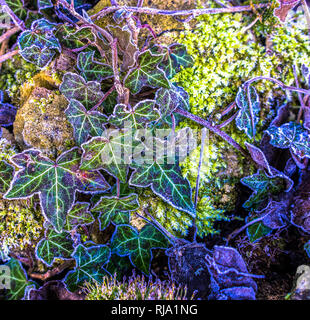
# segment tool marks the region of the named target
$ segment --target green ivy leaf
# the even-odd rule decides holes
[[[256,126],[259,122],[259,118],[260,106],[259,97],[254,87],[249,87],[249,96],[248,93],[247,88],[239,88],[236,98],[236,103],[239,108],[240,109],[238,113],[235,121],[237,126],[240,130],[244,131],[249,138],[254,138],[256,130]]]
[[[90,204],[85,202],[77,202],[70,211],[67,216],[65,228],[65,230],[69,232],[75,229],[79,226],[85,226],[93,223],[94,222],[94,218],[89,211],[89,208]]]
[[[76,49],[84,47],[86,44],[90,44],[94,42],[95,42],[96,38],[90,27],[83,27],[79,29],[76,29],[76,28],[66,24],[62,24],[58,26],[57,27],[57,31],[56,29],[55,34],[58,38],[61,43],[66,47],[72,49]]]
[[[113,113],[109,119],[109,122],[120,128],[126,124],[126,128],[131,127],[135,129],[141,129],[146,127],[150,123],[159,120],[160,116],[159,111],[155,107],[155,100],[143,100],[135,105],[134,107],[128,106],[121,104],[116,105]]]
[[[87,281],[89,282],[91,281],[102,282],[103,277],[109,273],[102,267],[108,262],[111,254],[109,247],[105,245],[100,245],[88,247],[81,245],[77,246],[72,255],[72,256],[76,261],[76,268],[68,273],[65,278],[64,282],[67,287],[71,292],[75,291]]]
[[[80,145],[85,142],[86,142],[89,137],[94,137],[101,136],[104,130],[103,126],[107,121],[106,116],[101,113],[97,111],[87,111],[86,109],[79,101],[72,99],[70,102],[68,107],[65,111],[65,113],[74,130],[74,135],[76,142]]]
[[[26,9],[24,4],[24,0],[6,0],[6,3],[9,7],[16,15],[19,19],[24,20],[27,16],[27,9]]]
[[[130,185],[138,187],[151,187],[152,191],[159,196],[165,201],[179,210],[184,211],[194,216],[195,216],[195,210],[192,201],[192,194],[190,185],[187,179],[183,178],[179,164],[178,157],[171,157],[166,151],[165,142],[155,138],[156,144],[156,153],[153,152],[152,149],[146,146],[145,151],[145,155],[139,159],[138,157],[131,163],[131,167],[135,169],[129,181]]]
[[[94,57],[95,51],[90,51],[88,52],[81,52],[78,57],[77,67],[80,71],[82,76],[88,81],[96,81],[100,82],[103,80],[110,78],[114,76],[112,67],[108,65],[94,60]]]
[[[250,188],[254,192],[248,200],[244,203],[243,208],[250,208],[264,201],[271,195],[277,194],[288,189],[287,185],[288,185],[287,179],[284,175],[283,177],[279,175],[277,176],[269,176],[262,171],[257,171],[259,172],[255,174],[241,179],[241,183]]]
[[[266,226],[261,222],[260,222],[250,225],[247,229],[247,233],[249,240],[253,243],[270,234],[271,233],[273,229],[270,228]],[[254,219],[255,219],[255,217],[251,217],[246,220],[246,223],[248,223]]]
[[[20,52],[20,53],[25,60],[29,62],[34,64],[41,69],[47,66],[52,60],[55,55],[55,51],[51,50],[48,48],[44,48],[42,49],[35,45],[31,45],[33,46],[27,47]]]
[[[131,194],[123,198],[103,196],[100,200],[91,211],[93,212],[100,213],[99,218],[100,226],[100,230],[104,230],[108,226],[111,221],[116,225],[121,224],[129,224],[130,219],[129,214],[132,211],[139,209],[139,205],[138,198],[136,194]]]
[[[266,130],[266,131],[271,137],[270,143],[274,146],[278,148],[283,148],[281,149],[290,148],[294,154],[301,158],[306,158],[304,157],[310,158],[310,137],[308,131],[306,130],[300,125],[293,122],[289,122],[282,125],[283,126],[277,127],[273,126]]]
[[[4,160],[1,160],[0,163],[0,193],[4,193],[9,189],[10,183],[13,178],[14,172],[14,168]]]
[[[20,300],[24,298],[26,293],[29,288],[34,287],[37,285],[33,282],[28,280],[26,271],[24,269],[19,261],[15,259],[11,258],[5,265],[9,267],[10,271],[10,274],[5,273],[2,275],[4,283],[9,283],[11,288],[7,290],[7,294],[8,300]]]
[[[84,105],[87,110],[96,105],[102,99],[103,95],[101,88],[100,83],[94,81],[86,82],[83,77],[73,73],[68,72],[64,75],[62,83],[59,88],[62,94],[66,97],[69,102],[73,99],[78,101]]]
[[[129,70],[129,71],[124,80],[125,85],[133,94],[137,94],[144,86],[148,86],[154,88],[161,87],[166,88],[170,88],[170,84],[163,71],[158,68],[158,64],[162,61],[163,57],[162,55],[153,55],[149,49],[139,54],[137,61],[137,66]]]
[[[73,148],[60,156],[55,162],[44,156],[37,150],[31,149],[23,152],[12,157],[13,163],[21,169],[16,173],[9,190],[5,195],[5,199],[16,199],[29,197],[35,194],[39,193],[42,211],[47,220],[51,222],[57,232],[61,232],[65,223],[67,214],[71,208],[75,200],[75,195],[77,190],[88,192],[106,190],[110,187],[100,173],[96,172],[87,172],[79,170],[80,159],[79,148]]]
[[[167,54],[167,60],[162,62],[159,66],[159,68],[163,70],[165,73],[168,79],[172,79],[177,73],[181,71],[181,67],[185,68],[189,68],[193,66],[194,65],[194,61],[192,57],[188,54],[185,46],[180,44],[171,44],[167,49],[168,53]]]
[[[167,239],[160,231],[150,224],[146,224],[139,233],[135,228],[128,225],[118,225],[114,234],[111,241],[111,246],[112,252],[117,254],[121,256],[129,256],[131,263],[136,267],[146,274],[149,274],[150,264],[152,257],[152,249],[157,248],[162,248],[166,249],[168,247],[169,243]]]
[[[40,240],[36,247],[36,257],[48,266],[52,266],[56,258],[60,258],[64,260],[71,259],[71,254],[73,253],[74,247],[73,248],[74,243],[72,239],[70,234],[66,232],[58,233],[51,229],[50,230],[46,230],[46,234],[44,239]]]
[[[81,169],[89,171],[103,169],[113,176],[117,178],[122,182],[126,182],[128,169],[128,165],[130,162],[132,144],[132,134],[131,130],[122,131],[118,130],[105,130],[101,137],[96,137],[85,143],[81,146],[83,150]]]
[[[38,7],[39,11],[50,8],[54,7],[53,6],[53,2],[52,4],[51,0],[38,0]]]
[[[131,271],[132,267],[132,265],[128,256],[119,256],[115,254],[112,253],[111,257],[105,268],[111,275],[116,275],[116,278],[120,281],[124,280],[123,279],[124,275],[128,274],[128,271]]]

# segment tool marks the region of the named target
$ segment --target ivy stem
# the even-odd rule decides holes
[[[95,106],[90,109],[90,113],[91,112],[97,109],[107,98],[114,90],[115,89],[115,85],[113,83],[113,86],[106,92],[102,98]]]
[[[233,13],[240,12],[253,11],[253,7],[249,5],[247,6],[240,6],[221,8],[207,8],[201,9],[179,10],[163,10],[155,8],[142,7],[118,6],[112,6],[104,8],[97,13],[91,16],[91,19],[99,19],[105,16],[118,10],[123,9],[129,12],[133,12],[142,14],[153,15],[174,16],[172,17],[183,16],[191,16],[194,18],[201,15],[208,14]],[[270,4],[264,3],[262,4],[258,4],[254,6],[255,9],[264,8],[268,7]]]
[[[2,10],[6,12],[11,18],[16,26],[21,30],[24,31],[26,30],[24,21],[23,21],[16,16],[16,15],[10,8],[7,4],[5,0],[0,0],[0,4],[2,8]]]
[[[174,111],[193,121],[200,124],[208,129],[225,140],[231,145],[239,151],[245,156],[248,157],[248,154],[246,150],[242,147],[232,138],[226,133],[223,131],[217,126],[213,125],[208,121],[197,116],[187,111],[180,108],[178,108]]]
[[[245,86],[249,85],[254,82],[261,80],[265,80],[276,83],[277,84],[284,90],[286,90],[298,92],[308,95],[310,95],[310,90],[308,90],[296,87],[291,86],[287,86],[282,82],[281,81],[274,78],[262,76],[258,76],[249,80],[244,83]]]
[[[2,35],[0,37],[0,43],[1,43],[7,39],[9,38],[20,30],[21,29],[17,26],[15,27],[11,29],[10,29]]]
[[[219,128],[222,128],[226,126],[230,123],[237,117],[238,113],[234,113],[236,114],[233,114],[230,118],[218,125]]]
[[[7,60],[11,58],[20,52],[18,51],[20,50],[15,50],[10,52],[9,52],[1,56],[0,57],[0,63],[2,63]]]
[[[117,197],[119,200],[120,196],[120,181],[117,177],[116,183],[117,187]]]

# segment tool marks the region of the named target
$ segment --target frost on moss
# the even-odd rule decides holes
[[[126,282],[126,278],[121,282],[116,279],[116,276],[113,277],[105,276],[102,284],[96,283],[86,283],[84,290],[86,294],[85,300],[186,300],[187,289],[170,281],[160,281],[158,278],[155,282],[151,279],[147,281],[143,276],[136,276],[134,273]]]

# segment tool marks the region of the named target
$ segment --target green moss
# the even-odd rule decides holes
[[[178,285],[169,281],[161,281],[158,279],[153,282],[151,278],[148,282],[144,277],[133,275],[126,282],[126,278],[123,282],[117,281],[116,276],[112,277],[105,276],[102,284],[96,283],[86,283],[84,290],[83,290],[86,294],[85,300],[186,300],[186,295],[187,291],[185,287]]]

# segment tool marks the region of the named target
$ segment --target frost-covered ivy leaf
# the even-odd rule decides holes
[[[239,111],[236,118],[236,124],[238,128],[246,133],[249,138],[254,138],[256,130],[256,126],[260,120],[258,116],[260,111],[260,106],[259,97],[254,87],[244,88],[240,87],[236,97],[236,103],[240,110]],[[247,94],[249,89],[249,95]]]
[[[14,173],[14,168],[4,160],[1,160],[0,163],[0,193],[5,193],[9,188],[11,180],[12,181]]]
[[[112,253],[115,253],[121,256],[129,256],[131,263],[136,267],[146,274],[149,274],[150,264],[152,257],[152,249],[157,248],[161,248],[165,249],[168,247],[169,243],[166,237],[157,229],[151,224],[147,224],[139,232],[131,226],[127,225],[118,225],[114,234],[111,241],[111,247]]]
[[[244,208],[250,208],[266,200],[269,195],[279,194],[278,193],[289,190],[292,187],[292,183],[288,183],[287,177],[283,176],[268,176],[264,171],[259,171],[255,174],[241,179],[241,183],[250,188],[254,192],[251,196],[243,205]]]
[[[133,145],[132,138],[132,134],[131,130],[122,131],[118,130],[105,130],[101,137],[95,137],[81,146],[83,150],[81,169],[89,171],[94,170],[103,169],[118,179],[122,182],[126,182],[127,174]]]
[[[171,89],[160,88],[156,93],[155,97],[156,103],[159,107],[163,120],[164,119],[168,116],[170,116],[176,108],[181,108],[187,110],[188,110],[189,104],[189,98],[187,92],[182,88],[172,84]]]
[[[166,153],[164,148],[165,142],[156,139],[156,150],[155,154],[151,151],[150,153],[147,146],[145,149],[144,155],[140,159],[136,157],[134,161],[131,163],[131,167],[136,170],[132,174],[129,181],[130,185],[138,187],[151,187],[152,191],[159,196],[165,201],[179,210],[184,211],[194,216],[195,214],[195,210],[192,201],[192,193],[189,181],[185,178],[183,178],[177,157],[172,159],[169,154]]]
[[[159,68],[162,69],[165,73],[168,79],[172,79],[181,69],[181,67],[185,68],[189,68],[193,66],[194,62],[193,58],[189,55],[187,51],[185,46],[180,44],[171,44],[167,49],[167,60],[166,60],[161,63],[160,62]]]
[[[286,224],[283,219],[287,214],[287,209],[285,203],[281,202],[272,201],[262,210],[256,212],[255,216],[251,217],[247,219],[247,223],[255,219],[261,219],[256,223],[254,223],[247,228],[247,233],[249,238],[251,242],[254,242],[269,234],[274,230],[285,226]]]
[[[42,211],[47,220],[51,223],[57,232],[61,232],[65,223],[67,214],[72,207],[75,200],[75,195],[77,190],[88,192],[106,190],[110,187],[103,177],[97,172],[87,172],[79,169],[80,159],[79,148],[73,148],[60,156],[55,162],[41,154],[38,150],[31,149],[23,152],[12,157],[12,162],[21,169],[16,173],[8,191],[5,195],[5,199],[16,199],[29,197],[35,194],[39,194]]]
[[[78,57],[77,67],[80,71],[82,76],[88,81],[96,81],[101,82],[101,81],[114,76],[112,67],[108,65],[94,60],[94,57],[95,51],[91,51],[87,52],[81,52]]]
[[[86,247],[82,245],[78,245],[75,249],[72,256],[76,261],[76,268],[68,273],[65,278],[64,282],[69,290],[72,292],[76,291],[79,287],[83,285],[86,281],[91,282],[91,281],[102,282],[103,277],[109,273],[102,267],[109,261],[111,253],[110,248],[105,245],[101,245]]]
[[[92,107],[96,105],[102,99],[103,95],[101,88],[100,83],[94,81],[86,82],[83,77],[82,77],[77,74],[68,72],[64,75],[62,83],[59,88],[62,94],[66,97],[69,102],[73,99],[78,101],[83,104],[87,110]]]
[[[27,61],[34,64],[41,69],[47,66],[52,60],[55,55],[55,51],[51,50],[47,47],[42,49],[35,45],[31,45],[33,46],[27,47],[21,51],[20,52],[21,56]]]
[[[77,30],[76,28],[66,24],[62,24],[58,26],[56,32],[55,30],[55,35],[58,37],[60,42],[66,47],[71,49],[75,49],[80,48],[86,45],[86,44],[95,42],[96,38],[91,28],[89,27],[83,27]]]
[[[120,128],[125,125],[127,128],[131,127],[135,129],[141,129],[146,127],[150,123],[156,121],[160,119],[160,112],[155,107],[155,100],[144,100],[137,103],[133,108],[129,105],[120,104],[116,105],[113,113],[109,119],[109,122]]]
[[[303,158],[305,157],[310,158],[310,136],[307,130],[306,130],[300,125],[293,122],[288,122],[290,123],[286,123],[279,127],[273,126],[267,129],[266,132],[271,136],[270,143],[275,147],[284,149],[289,147],[298,157]]]
[[[32,22],[31,30],[27,30],[21,33],[18,38],[18,44],[21,51],[27,47],[32,47],[30,46],[35,45],[41,49],[46,48],[58,50],[60,53],[61,47],[58,40],[53,33],[56,27],[56,25],[44,19],[40,19]]]
[[[79,101],[72,99],[69,104],[68,108],[65,111],[65,113],[74,130],[74,135],[76,142],[80,145],[87,141],[88,137],[95,137],[100,136],[103,132],[104,128],[104,124],[106,124],[107,120],[106,116],[101,113],[97,111],[87,111],[83,105]]]
[[[124,84],[133,94],[137,94],[145,86],[156,88],[170,88],[170,84],[163,71],[158,68],[158,64],[162,61],[164,55],[153,55],[149,49],[147,51],[140,53],[137,59],[137,67],[130,69],[124,80]]]
[[[24,20],[27,16],[27,9],[26,9],[24,4],[24,0],[6,0],[6,3],[9,7],[16,15],[19,19]]]
[[[0,89],[0,127],[5,127],[8,126],[12,125],[15,119],[16,114],[17,110],[15,107],[7,103],[3,103],[3,93]],[[1,128],[0,129],[0,138],[1,136]]]
[[[18,260],[12,258],[5,264],[10,270],[9,274],[5,272],[2,276],[2,283],[9,284],[10,288],[6,291],[6,295],[9,300],[19,300],[23,299],[28,288],[37,286],[34,282],[28,280],[27,274],[22,265]]]
[[[304,248],[309,258],[310,258],[310,239],[304,246]]]
[[[36,257],[48,266],[52,266],[56,258],[60,258],[66,260],[71,258],[71,254],[73,253],[74,247],[73,248],[74,243],[72,239],[70,234],[66,232],[58,233],[51,229],[46,231],[45,239],[40,240],[36,247]]]
[[[138,199],[136,194],[131,194],[123,198],[103,196],[100,200],[91,211],[94,212],[99,213],[100,230],[104,230],[108,226],[111,221],[116,225],[121,224],[129,224],[129,212],[139,209],[139,204]]]
[[[94,218],[89,211],[89,208],[90,204],[86,202],[77,202],[70,211],[67,216],[65,228],[65,230],[70,232],[71,231],[79,226],[85,226],[93,223],[94,222]]]
[[[38,7],[39,11],[49,8],[52,8],[53,6],[53,4],[51,0],[38,0]]]

